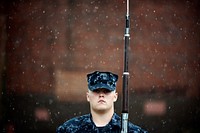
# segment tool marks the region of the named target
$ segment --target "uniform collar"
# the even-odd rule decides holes
[[[110,125],[115,126],[121,127],[121,121],[119,120],[121,120],[119,116],[115,113],[114,113],[110,122],[109,123]]]
[[[120,117],[115,113],[114,113],[110,121],[107,125],[110,126],[108,125],[112,126],[116,126],[121,127]],[[83,121],[81,124],[82,126],[86,126],[84,125],[91,126],[95,126],[95,125],[92,119],[92,115],[90,114],[89,114],[85,115],[84,123]]]

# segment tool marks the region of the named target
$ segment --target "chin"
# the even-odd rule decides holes
[[[104,107],[100,107],[95,109],[98,111],[103,112],[109,109],[106,108]]]

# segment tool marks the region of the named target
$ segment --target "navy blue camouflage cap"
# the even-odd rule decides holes
[[[89,90],[93,91],[100,88],[104,88],[109,90],[110,91],[114,91],[116,88],[116,83],[118,79],[118,75],[115,74],[110,72],[104,72],[97,71],[93,72],[89,74],[87,74],[87,76],[88,86]]]

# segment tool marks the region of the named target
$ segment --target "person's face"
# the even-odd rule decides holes
[[[102,88],[101,88],[99,89],[98,89],[94,91],[92,91],[88,90],[87,95],[87,100],[90,104],[90,108],[94,111],[102,112],[107,111],[111,109],[114,109],[114,103],[117,99],[118,95],[115,91],[110,91],[106,89]]]

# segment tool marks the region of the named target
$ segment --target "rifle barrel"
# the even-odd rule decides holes
[[[123,81],[123,86],[122,91],[123,95],[122,100],[122,114],[121,118],[122,116],[121,123],[121,133],[127,133],[128,131],[128,113],[129,107],[128,109],[129,103],[128,86],[129,71],[128,70],[128,55],[130,39],[130,24],[129,7],[129,0],[127,0],[126,5],[127,3],[127,10],[125,18],[126,23],[125,24],[125,30],[124,37],[125,41],[124,50],[124,64]]]

